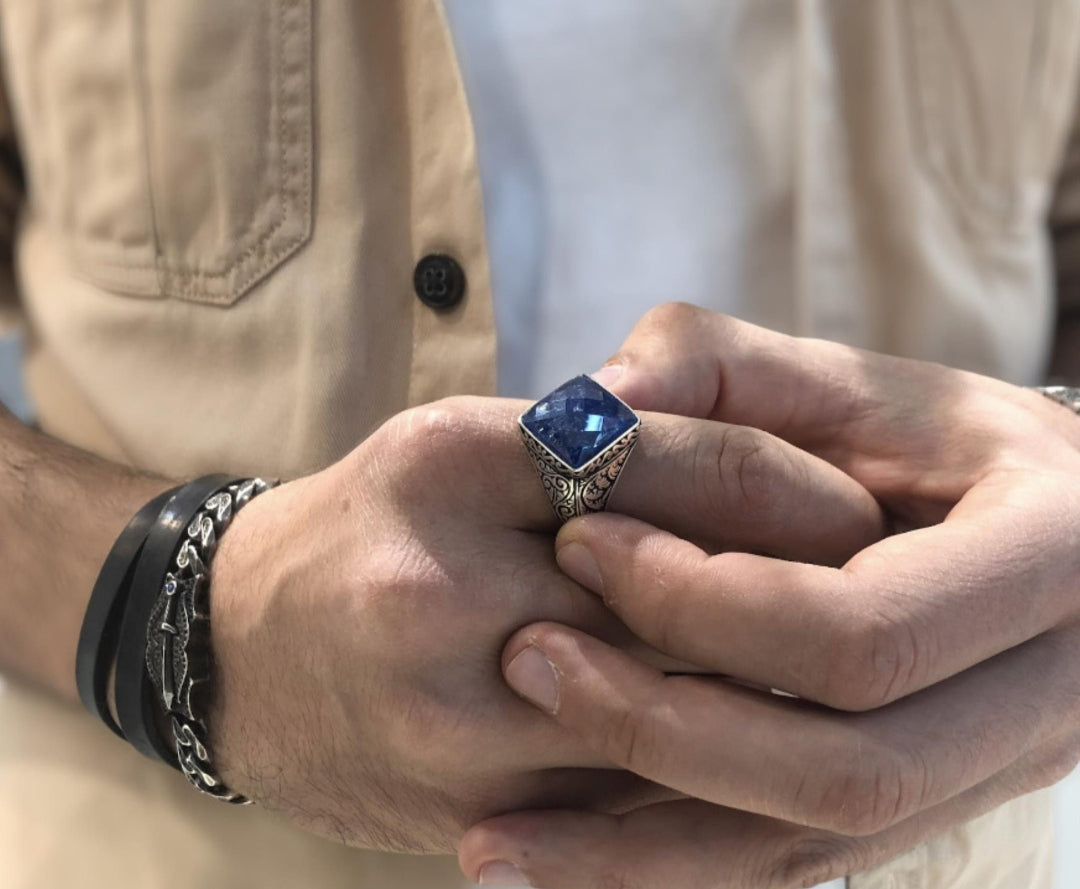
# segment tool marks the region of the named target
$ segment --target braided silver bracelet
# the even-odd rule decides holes
[[[1071,409],[1078,414],[1080,414],[1080,388],[1060,386],[1054,386],[1050,387],[1038,387],[1034,390],[1062,405]]]
[[[251,479],[228,486],[209,497],[190,523],[172,559],[172,569],[166,574],[147,627],[146,667],[160,703],[169,715],[179,766],[190,782],[201,792],[230,803],[246,804],[251,801],[227,788],[216,773],[208,747],[208,733],[205,720],[208,707],[212,664],[210,641],[210,565],[220,538],[236,513],[254,497],[270,489],[276,482]]]

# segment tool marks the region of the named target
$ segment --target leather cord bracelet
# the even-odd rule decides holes
[[[149,533],[162,509],[178,488],[173,488],[150,501],[137,512],[117,539],[105,560],[94,585],[81,628],[77,651],[76,670],[76,684],[80,698],[85,707],[119,737],[123,735],[108,706],[108,679],[114,660],[120,624],[127,601],[137,560]]]
[[[235,478],[225,475],[213,475],[198,479],[181,487],[168,501],[147,537],[135,569],[117,646],[115,693],[118,720],[125,738],[143,754],[179,768],[174,752],[161,736],[156,726],[154,699],[145,664],[148,621],[166,574],[190,523],[210,496],[234,482]]]

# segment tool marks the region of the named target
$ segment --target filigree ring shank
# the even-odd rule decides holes
[[[540,443],[525,429],[521,430],[522,437],[557,517],[563,522],[588,513],[603,511],[621,472],[638,438],[640,430],[639,425],[627,433],[584,469],[575,472],[571,470]]]

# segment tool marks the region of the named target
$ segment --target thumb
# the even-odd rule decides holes
[[[657,307],[643,316],[620,348],[592,378],[637,410],[644,410],[706,419],[712,414],[720,392],[721,364],[716,348],[715,336],[710,337],[707,325],[703,323],[704,310],[688,304],[672,303]]]

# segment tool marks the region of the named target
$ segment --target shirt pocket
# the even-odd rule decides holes
[[[1074,105],[1079,0],[898,0],[903,20],[902,34],[909,50],[915,142],[922,164],[942,194],[962,212],[971,226],[997,234],[1024,231],[1035,215],[1043,213]]]
[[[63,239],[75,274],[111,292],[144,297],[165,297],[224,305],[233,304],[298,250],[310,237],[312,206],[311,0],[228,2],[221,0],[4,0],[5,50],[19,117],[32,206]]]

